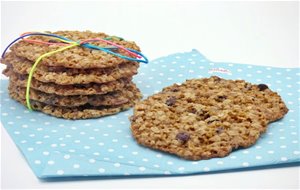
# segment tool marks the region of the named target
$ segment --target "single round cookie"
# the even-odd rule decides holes
[[[131,78],[121,78],[115,81],[113,81],[105,83],[94,83],[84,84],[62,85],[58,85],[54,83],[47,83],[41,82],[33,78],[31,82],[31,88],[43,92],[51,94],[54,94],[62,96],[85,95],[97,95],[106,94],[113,91],[121,90],[133,79]],[[28,75],[22,75],[15,73],[11,70],[9,69],[5,69],[4,74],[9,77],[10,82],[13,83],[18,86],[25,87],[27,86],[27,81]]]
[[[166,88],[161,92],[151,96],[135,105],[133,116],[130,118],[132,134],[139,144],[155,149],[167,152],[182,157],[186,159],[195,160],[207,159],[217,157],[223,157],[229,154],[231,151],[240,147],[248,147],[254,144],[258,139],[262,133],[266,131],[268,122],[273,118],[268,118],[263,109],[259,107],[257,103],[254,103],[254,96],[250,93],[245,93],[247,87],[241,87],[245,84],[249,84],[242,81],[225,80],[218,77],[209,77],[211,78],[189,80],[180,85],[176,84]],[[265,93],[258,89],[256,93]],[[254,88],[258,87],[250,86]]]
[[[87,49],[89,48],[79,47],[77,46],[62,52],[54,54],[48,57],[46,57],[41,61],[41,65],[54,66],[60,66],[70,68],[102,68],[115,66],[119,64],[124,62],[124,59],[102,51]],[[50,45],[43,45],[39,44],[31,43],[22,40],[12,46],[11,49],[17,56],[26,58],[34,62],[41,55],[51,51],[56,50],[62,46]],[[95,33],[88,31],[81,32],[77,31],[59,31],[51,33],[58,35],[68,38],[75,41],[98,38],[103,38],[110,37],[106,34],[102,33]],[[122,46],[139,51],[141,50],[135,43],[117,38],[111,38],[110,41]],[[44,36],[32,36],[27,39],[36,40],[41,40],[46,42],[50,41],[53,42],[53,38]],[[112,47],[106,43],[102,42],[92,42],[92,44],[103,47]],[[122,54],[130,57],[127,52],[123,52],[123,50],[116,50]]]
[[[130,82],[124,89],[116,91],[101,95],[85,95],[65,96],[61,96],[54,94],[45,93],[37,90],[31,89],[30,92],[30,99],[35,101],[42,102],[49,105],[68,107],[76,107],[81,106],[87,104],[94,106],[115,106],[124,104],[128,102],[138,96],[141,97],[141,93],[134,83]],[[26,88],[22,87],[10,82],[8,89],[12,92],[16,93],[20,96],[25,98],[26,94]]]
[[[137,94],[137,95],[128,102],[120,105],[114,106],[92,106],[88,104],[76,107],[62,107],[58,106],[48,105],[44,103],[36,101],[31,101],[31,105],[34,110],[36,111],[40,111],[46,114],[61,118],[68,119],[82,119],[97,118],[105,116],[110,115],[116,114],[122,111],[126,110],[130,108],[136,103],[140,100],[141,96]],[[24,97],[22,97],[17,93],[13,91],[9,91],[9,94],[11,98],[16,100],[24,105],[26,105],[26,101],[25,101]]]
[[[63,67],[47,67],[39,64],[33,74],[33,78],[42,82],[48,83],[51,82],[61,85],[79,84],[98,83],[104,83],[114,81],[124,77],[131,77],[136,74],[140,63],[126,61],[114,67],[110,67],[99,69],[92,68],[88,69],[71,69]],[[24,75],[29,73],[33,64],[34,63],[26,59],[22,58],[16,56],[9,52],[6,57],[1,61],[4,63],[16,73]]]

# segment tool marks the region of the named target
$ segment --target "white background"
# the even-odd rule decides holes
[[[299,9],[298,2],[228,2],[166,1],[162,2],[156,1],[131,1],[71,2],[55,1],[53,2],[2,2],[1,13],[1,49],[20,34],[27,31],[86,30],[103,32],[136,41],[150,60],[172,53],[197,49],[212,61],[223,61],[283,67],[297,67],[299,63]],[[42,182],[36,178],[19,151],[2,126],[1,153],[2,188],[108,188],[192,188],[299,188],[299,167],[292,167],[213,174],[178,177],[100,180],[102,179],[59,182]],[[1,65],[0,69],[5,68]]]

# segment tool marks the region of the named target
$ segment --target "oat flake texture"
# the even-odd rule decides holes
[[[299,113],[300,73],[299,68],[279,68],[210,61],[197,51],[193,50],[188,52],[177,53],[154,60],[147,64],[141,64],[138,73],[133,80],[141,91],[145,98],[160,91],[165,87],[177,83],[182,83],[187,79],[207,77],[214,75],[227,79],[242,79],[255,84],[266,84],[273,91],[278,92],[288,107],[289,111],[282,120],[271,123],[266,131],[254,145],[246,149],[240,149],[233,152],[228,156],[223,158],[214,158],[209,160],[189,161],[158,151],[148,149],[137,144],[131,135],[128,117],[132,115],[132,109],[110,116],[97,119],[81,120],[66,120],[57,118],[38,112],[30,112],[24,106],[9,98],[7,89],[9,81],[1,80],[1,123],[15,143],[38,178],[69,177],[77,176],[86,177],[93,176],[106,177],[174,175],[196,174],[210,172],[239,169],[266,168],[262,166],[289,165],[295,165],[300,163],[299,136]],[[177,138],[187,139],[186,135],[182,134]]]

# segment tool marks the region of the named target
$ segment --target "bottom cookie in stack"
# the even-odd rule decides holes
[[[30,89],[30,102],[33,109],[38,110],[50,115],[67,119],[81,119],[94,118],[114,114],[130,108],[141,99],[141,93],[134,83],[129,80],[131,79],[122,79],[119,81],[113,81],[106,84],[91,84],[69,85],[61,85],[45,83],[35,80],[33,81],[32,86],[35,87]],[[5,72],[10,78],[9,87],[9,95],[14,99],[26,105],[26,91],[27,75],[19,75],[10,70]],[[55,91],[56,93],[49,93],[49,91],[53,92],[56,88],[61,90],[59,91]],[[90,92],[99,92],[94,94]],[[88,91],[83,89],[91,89]],[[53,88],[46,88],[51,87]]]

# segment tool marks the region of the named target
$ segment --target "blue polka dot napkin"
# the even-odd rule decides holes
[[[132,109],[115,115],[97,119],[81,120],[74,121],[55,118],[39,112],[30,112],[24,106],[9,98],[7,90],[8,81],[1,81],[1,121],[4,127],[24,156],[37,177],[41,178],[81,176],[124,176],[133,175],[137,176],[148,175],[174,175],[204,173],[204,172],[256,167],[300,162],[299,137],[299,102],[300,84],[299,79],[300,73],[299,68],[278,68],[219,62],[212,62],[195,50],[193,51],[174,54],[154,60],[147,64],[142,64],[137,75],[134,79],[145,97],[157,92],[166,86],[193,78],[207,77],[214,75],[230,79],[244,79],[253,83],[265,83],[273,90],[280,94],[289,108],[289,112],[283,119],[271,124],[266,132],[255,145],[249,148],[235,151],[225,158],[217,158],[199,161],[187,161],[171,155],[156,151],[137,145],[131,135],[128,117],[132,114]]]

